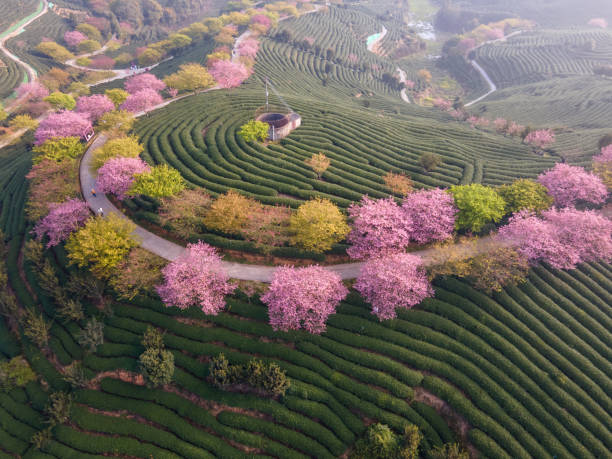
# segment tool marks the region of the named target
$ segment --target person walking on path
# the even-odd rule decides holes
[[[93,197],[96,197],[96,190],[93,188],[92,187],[91,193]]]

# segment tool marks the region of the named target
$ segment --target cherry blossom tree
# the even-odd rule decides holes
[[[176,306],[183,310],[194,305],[199,305],[204,313],[214,315],[218,314],[225,306],[224,296],[233,292],[236,287],[229,283],[227,275],[221,266],[221,259],[216,249],[200,241],[196,243],[187,245],[186,251],[163,269],[164,283],[156,287],[157,292],[166,306]]]
[[[136,75],[128,79],[125,83],[125,90],[131,94],[135,94],[145,89],[148,89],[156,91],[161,91],[165,89],[166,85],[163,81],[159,80],[156,76],[150,73],[141,73],[143,74]]]
[[[115,103],[105,95],[99,94],[88,96],[81,96],[77,101],[75,110],[77,113],[81,113],[88,116],[90,120],[97,121],[104,113],[109,112],[115,109]]]
[[[272,20],[267,16],[263,14],[256,14],[251,17],[251,24],[258,24],[262,25],[267,28],[271,27],[272,23]]]
[[[518,252],[525,256],[533,264],[540,262],[545,262],[557,269],[574,269],[578,263],[598,260],[609,261],[612,257],[612,221],[594,211],[581,211],[571,208],[553,209],[543,212],[541,219],[529,212],[521,212],[514,215],[506,226],[499,229],[498,238],[505,244],[515,246]]]
[[[596,27],[604,29],[608,27],[608,21],[604,18],[592,18],[588,23],[589,26]]]
[[[476,40],[473,38],[468,37],[466,38],[461,39],[457,45],[457,49],[460,53],[465,55],[474,48],[476,47]]]
[[[156,91],[152,89],[145,89],[130,95],[120,107],[121,110],[125,110],[134,113],[145,111],[162,103],[163,100],[160,94]]]
[[[117,196],[118,200],[123,200],[126,194],[133,184],[135,180],[135,174],[148,172],[152,169],[140,158],[126,157],[116,157],[108,160],[104,164],[98,171],[97,186],[98,191],[104,193],[111,193]]]
[[[319,334],[325,331],[328,316],[334,313],[337,305],[348,293],[348,289],[343,285],[339,275],[319,266],[313,266],[297,268],[287,266],[276,269],[268,292],[260,299],[267,305],[270,319],[270,324],[274,330],[284,330],[282,331],[304,329],[311,333]]]
[[[499,28],[492,28],[494,29],[487,30],[485,33],[485,38],[488,40],[496,40],[500,39],[504,37],[504,30]]]
[[[529,144],[541,149],[550,146],[555,140],[555,135],[553,131],[549,129],[543,129],[530,132],[524,139],[525,143]]]
[[[92,58],[89,66],[90,67],[95,69],[108,70],[112,69],[115,65],[115,60],[108,56],[103,55],[99,55]]]
[[[48,215],[41,219],[36,225],[33,232],[38,240],[42,240],[47,235],[49,239],[47,244],[47,248],[55,246],[67,239],[75,231],[84,224],[87,219],[91,216],[90,210],[86,202],[79,199],[70,199],[60,204],[57,203],[49,205],[50,209]]]
[[[30,102],[38,101],[42,101],[45,97],[49,96],[49,92],[47,88],[38,82],[30,82],[28,83],[23,83],[18,86],[16,90],[17,96],[19,99],[23,99]]]
[[[75,30],[73,31],[67,31],[64,35],[64,40],[67,45],[73,48],[77,47],[80,43],[88,39],[88,37],[80,31]]]
[[[396,318],[396,308],[409,309],[418,304],[424,299],[433,296],[434,292],[429,282],[421,259],[417,256],[405,253],[398,253],[385,257],[372,259],[366,262],[361,269],[360,274],[354,286],[372,306],[372,312],[381,320]]]
[[[409,220],[414,223],[411,235],[411,239],[420,244],[424,244],[436,241],[442,241],[447,239],[452,236],[455,222],[455,216],[458,211],[455,206],[453,196],[444,190],[440,189],[434,189],[430,190],[421,190],[408,194],[404,199],[402,206],[403,211],[408,215]]]
[[[82,137],[92,130],[92,125],[90,120],[81,114],[70,111],[64,111],[52,114],[40,122],[39,126],[35,133],[36,145],[40,145],[50,138],[57,137]]]
[[[538,181],[547,188],[549,193],[553,198],[557,206],[562,207],[572,206],[580,201],[595,204],[601,204],[605,202],[608,195],[608,192],[606,187],[599,177],[583,169],[583,168],[562,163],[557,163],[555,167],[539,175]]]
[[[214,63],[210,69],[210,73],[217,82],[221,88],[233,88],[238,86],[250,76],[249,70],[241,63],[237,63],[229,61],[221,60]]]
[[[351,258],[360,259],[404,251],[409,243],[413,227],[413,223],[409,215],[390,197],[385,199],[374,200],[365,195],[358,204],[353,204],[349,207],[348,212],[353,221],[352,228],[347,238],[348,242],[353,245],[346,251]]]
[[[244,40],[238,45],[237,49],[238,55],[243,56],[252,57],[250,58],[255,58],[257,53],[259,49],[259,41],[253,38],[249,38]]]

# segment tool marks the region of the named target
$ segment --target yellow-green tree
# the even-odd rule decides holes
[[[303,249],[317,253],[322,253],[331,249],[333,244],[339,242],[344,239],[350,230],[345,217],[338,208],[330,200],[317,198],[307,202],[301,205],[290,219],[289,230],[292,235],[291,241],[294,245]]]
[[[104,114],[98,119],[97,126],[97,130],[107,132],[110,137],[122,137],[132,130],[134,123],[134,117],[132,113],[125,110],[115,110]]]
[[[264,122],[254,120],[250,120],[247,124],[242,125],[238,133],[246,142],[266,141],[268,135],[269,125]]]
[[[37,155],[33,157],[33,163],[37,164],[46,159],[49,159],[58,162],[68,159],[71,160],[80,156],[84,151],[84,146],[78,137],[58,137],[52,138],[33,148],[34,153]]]
[[[233,190],[229,190],[226,194],[219,196],[211,205],[204,218],[204,225],[209,228],[215,230],[230,234],[239,234],[245,226],[251,213],[257,210],[259,205],[254,199],[246,197],[238,193]]]
[[[305,162],[308,166],[312,168],[315,173],[316,173],[318,178],[320,179],[325,171],[330,167],[331,161],[324,153],[320,152],[316,154],[313,154],[311,158],[308,158]]]
[[[129,95],[128,91],[118,88],[113,89],[105,90],[105,95],[114,103],[116,107],[118,107],[125,102]]]
[[[64,47],[54,42],[51,41],[47,42],[41,42],[36,48],[37,51],[50,57],[58,62],[64,62],[69,59],[73,59],[74,55]]]
[[[553,199],[548,193],[547,188],[535,181],[527,179],[518,179],[511,184],[501,186],[498,190],[499,195],[506,201],[506,214],[518,212],[522,210],[527,210],[536,212],[540,212],[551,207],[553,203]]]
[[[39,122],[31,117],[31,116],[23,114],[25,115],[17,115],[9,122],[9,126],[14,129],[21,130],[19,129],[31,130],[35,130],[38,126]]]
[[[123,137],[110,140],[103,146],[97,149],[93,153],[93,166],[96,170],[103,166],[108,159],[118,157],[138,157],[143,150],[137,138],[133,136]]]
[[[108,278],[117,266],[128,254],[131,248],[136,246],[137,242],[133,233],[135,226],[132,222],[124,218],[112,214],[106,217],[98,217],[92,218],[78,231],[72,234],[66,244],[69,259],[71,264],[75,264],[80,267],[89,267],[92,273],[100,278]]]
[[[3,106],[0,103],[0,122],[5,120],[8,118],[8,114],[5,110]]]
[[[185,189],[185,182],[179,171],[164,164],[154,167],[148,172],[136,174],[134,182],[130,190],[130,194],[139,194],[151,197],[158,198],[173,196]]]
[[[44,101],[50,104],[53,108],[57,110],[62,109],[73,110],[76,105],[76,100],[70,95],[57,91],[44,98]]]
[[[463,229],[474,232],[479,232],[486,224],[494,222],[499,222],[505,214],[505,210],[506,204],[503,198],[492,188],[479,184],[471,184],[469,185],[457,185],[450,188],[450,191],[454,198],[456,207],[459,209],[455,222],[456,229]]]
[[[179,91],[197,91],[209,88],[214,86],[215,82],[213,78],[209,73],[206,68],[198,64],[191,63],[181,65],[179,71],[165,78],[164,81],[168,87],[173,88]]]

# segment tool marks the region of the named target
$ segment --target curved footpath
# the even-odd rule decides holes
[[[23,61],[18,57],[7,50],[5,44],[8,40],[17,36],[24,32],[26,27],[48,12],[48,5],[47,0],[42,0],[39,5],[37,11],[12,26],[0,36],[0,48],[5,55],[18,64],[25,68],[26,72],[27,72],[29,81],[34,81],[37,77],[37,72],[33,67]]]
[[[465,104],[465,108],[471,106],[483,100],[487,97],[498,90],[495,84],[483,68],[478,64],[476,60],[471,60],[470,62],[473,67],[478,71],[489,86],[489,91],[476,99]],[[472,52],[483,46],[494,43],[506,41],[510,38],[520,34],[524,31],[519,30],[501,38],[484,42],[470,51]]]

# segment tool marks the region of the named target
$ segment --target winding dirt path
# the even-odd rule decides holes
[[[469,102],[465,104],[465,108],[471,106],[483,100],[490,95],[497,91],[497,87],[485,70],[480,66],[476,60],[471,60],[470,63],[480,74],[487,83],[489,87],[489,91],[476,99]],[[471,52],[475,51],[481,47],[491,44],[499,42],[504,42],[511,38],[524,32],[519,30],[501,38],[487,41],[482,43],[470,51]]]

